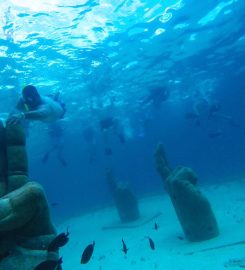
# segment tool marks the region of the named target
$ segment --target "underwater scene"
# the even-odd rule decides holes
[[[191,270],[236,270],[245,268],[245,15],[245,0],[161,0],[0,0],[0,257],[0,270]]]

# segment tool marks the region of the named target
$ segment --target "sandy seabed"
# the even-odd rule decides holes
[[[70,239],[67,245],[60,250],[60,254],[63,258],[62,270],[78,270],[82,269],[93,270],[149,270],[153,269],[166,270],[196,270],[245,269],[245,180],[238,181],[233,181],[223,184],[201,187],[201,191],[206,195],[210,202],[217,219],[220,231],[220,235],[214,239],[197,243],[188,242],[185,238],[172,206],[169,198],[166,194],[144,198],[139,201],[139,206],[141,214],[141,218],[136,222],[121,224],[115,208],[107,208],[78,217],[72,218],[58,226],[58,232],[66,231],[68,225],[70,233]],[[88,264],[84,265],[80,264],[81,255],[85,247],[95,240],[95,246],[93,255]],[[122,237],[129,249],[126,256],[122,251]],[[147,236],[155,242],[155,250],[151,250]],[[158,230],[153,229],[155,221],[159,226]],[[120,228],[120,225],[132,227],[133,228]],[[230,245],[238,242],[243,242],[236,245]],[[150,221],[149,221],[154,216],[158,216]]]

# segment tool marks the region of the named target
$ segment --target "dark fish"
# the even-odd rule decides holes
[[[110,147],[106,147],[105,150],[105,155],[109,156],[112,155],[112,151]]]
[[[62,262],[62,257],[58,260],[47,260],[42,262],[35,267],[34,270],[62,270],[61,265],[63,261]]]
[[[122,248],[122,250],[126,255],[127,253],[128,249],[129,250],[126,245],[122,237],[123,250]]]
[[[154,224],[154,229],[157,230],[159,229],[159,227],[157,223]]]
[[[155,245],[153,241],[150,237],[148,237],[149,243],[152,250],[155,250]]]
[[[184,240],[184,237],[182,236],[178,236],[176,237],[180,240]]]
[[[220,131],[216,131],[218,132],[213,132],[208,134],[208,137],[212,139],[215,138],[216,138],[222,135],[222,132]]]
[[[57,158],[59,159],[60,163],[63,167],[67,167],[67,163],[65,159],[61,157]]]
[[[67,227],[67,231],[66,233],[62,233],[56,236],[50,243],[47,250],[49,251],[47,252],[51,252],[59,250],[57,249],[65,245],[69,240],[68,236],[69,236],[68,228]]]
[[[81,264],[85,264],[88,263],[91,258],[92,255],[94,250],[95,242],[94,240],[93,243],[88,245],[84,250],[81,258]]]
[[[57,206],[59,204],[55,202],[52,202],[50,205],[53,207]]]

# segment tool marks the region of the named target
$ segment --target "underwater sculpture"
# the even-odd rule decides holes
[[[197,180],[197,176],[190,168],[179,166],[173,170],[169,167],[162,144],[159,144],[154,155],[157,170],[160,175],[170,197],[178,218],[186,237],[190,241],[201,241],[210,239],[216,237],[219,233],[217,222],[209,202],[205,196],[196,188]]]
[[[25,148],[25,136],[23,128],[19,124],[11,126],[7,125],[6,128],[0,121],[0,270],[33,270],[36,265],[48,259],[53,260],[58,260],[58,256],[57,252],[47,252],[47,248],[49,244],[56,236],[56,232],[54,227],[51,222],[50,217],[48,204],[42,187],[37,182],[30,182],[28,176],[28,167],[27,154]]]
[[[127,185],[123,185],[118,183],[115,178],[111,170],[108,170],[106,174],[106,178],[109,185],[109,187],[112,193],[121,222],[128,222],[136,220],[140,217],[140,213],[139,211],[137,198],[135,196],[132,192]]]

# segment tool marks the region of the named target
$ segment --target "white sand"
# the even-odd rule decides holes
[[[140,200],[141,220],[127,225],[133,225],[138,224],[159,212],[163,214],[149,223],[139,227],[131,229],[116,229],[102,230],[102,226],[117,225],[121,225],[115,208],[108,208],[89,214],[80,217],[72,218],[57,228],[59,232],[64,232],[69,225],[70,235],[70,240],[67,245],[60,250],[60,253],[63,258],[63,270],[76,270],[80,269],[97,270],[149,270],[153,269],[168,270],[197,270],[242,269],[238,266],[234,265],[223,266],[231,259],[243,259],[245,268],[245,244],[234,246],[203,252],[198,252],[192,255],[184,255],[186,253],[203,249],[231,243],[238,241],[245,241],[245,180],[231,182],[221,185],[206,187],[201,189],[203,193],[207,196],[211,203],[219,224],[220,236],[214,239],[198,243],[191,243],[185,240],[178,239],[178,236],[184,236],[170,201],[167,195],[150,197]],[[93,255],[89,263],[85,265],[80,265],[80,260],[82,252],[87,245],[92,243],[93,239],[96,242]],[[122,245],[121,240],[122,236],[129,249],[127,256],[121,251]],[[154,241],[156,249],[151,251],[147,237],[145,236],[150,236]],[[160,228],[157,231],[153,230],[154,222],[158,223]]]

